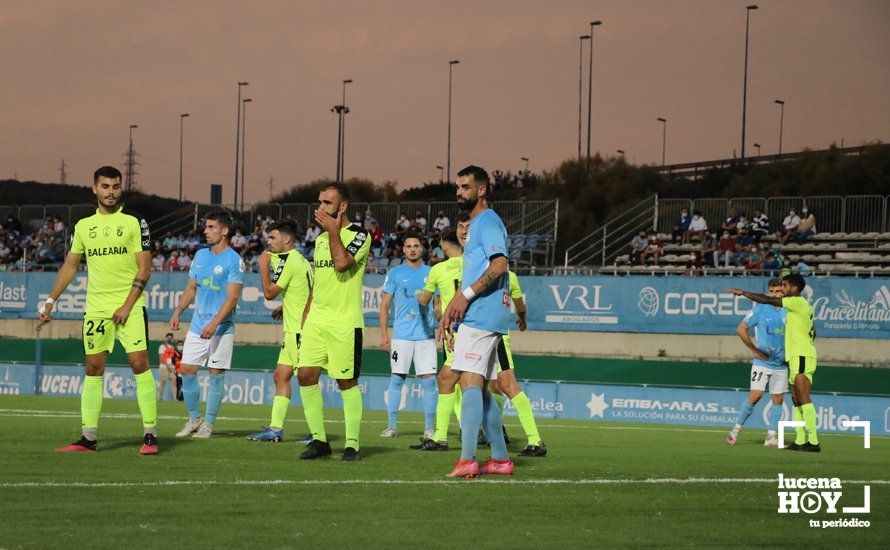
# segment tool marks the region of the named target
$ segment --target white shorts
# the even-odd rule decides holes
[[[413,359],[415,374],[419,376],[437,373],[437,348],[435,339],[413,341],[409,340],[392,339],[390,356],[392,373],[408,375]]]
[[[184,343],[182,364],[225,370],[230,370],[233,350],[234,333],[215,335],[209,339],[203,339],[199,335],[189,331]]]
[[[785,394],[788,390],[788,369],[776,370],[752,364],[750,389],[763,392],[769,388],[769,394],[774,395]]]
[[[497,349],[504,335],[499,333],[479,329],[462,324],[455,337],[454,352],[451,369],[457,372],[469,372],[479,374],[487,380],[497,380],[498,365]]]

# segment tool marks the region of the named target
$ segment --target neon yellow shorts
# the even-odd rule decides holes
[[[115,324],[110,317],[91,315],[87,313],[84,317],[82,332],[85,355],[92,355],[106,352],[111,353],[114,348],[115,339],[119,340],[127,353],[147,350],[148,330],[147,311],[143,306],[141,310],[134,308],[125,324]]]
[[[301,342],[301,333],[285,333],[281,346],[281,349],[276,363],[293,367],[296,372],[299,364],[299,354]]]
[[[789,385],[793,386],[795,377],[800,374],[804,374],[809,380],[811,384],[813,381],[813,376],[817,367],[816,357],[796,356],[794,357],[788,358],[789,370],[789,378],[788,376]]]
[[[329,377],[336,379],[357,379],[360,374],[362,355],[363,329],[350,327],[335,327],[313,324],[304,326],[299,351],[299,367],[317,367],[324,368],[327,372]]]

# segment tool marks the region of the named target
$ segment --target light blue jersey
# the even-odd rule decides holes
[[[197,292],[195,300],[195,307],[190,327],[190,332],[200,334],[208,323],[217,315],[227,298],[227,286],[229,282],[243,285],[244,264],[239,254],[230,248],[217,255],[213,254],[210,248],[203,248],[196,253],[189,270],[189,277],[197,282]],[[233,311],[218,327],[215,334],[219,335],[234,332]]]
[[[501,218],[492,210],[488,208],[471,220],[464,250],[464,263],[462,277],[464,288],[477,281],[489,266],[491,259],[497,256],[508,256],[506,245],[507,233]],[[507,334],[511,319],[508,275],[505,275],[471,300],[463,321],[466,325],[482,330],[503,334]]]
[[[766,362],[755,357],[754,366],[760,366],[775,370],[782,370],[788,368],[785,364],[785,326],[787,311],[783,308],[778,308],[765,304],[755,304],[754,308],[746,315],[743,321],[748,327],[754,329],[755,335],[755,343],[757,348],[770,356]]]
[[[403,340],[429,340],[435,337],[436,318],[433,311],[432,302],[426,307],[421,307],[417,298],[417,294],[423,291],[431,269],[428,265],[422,265],[416,269],[404,264],[389,270],[383,286],[383,292],[393,296],[393,301],[395,306],[393,338]]]

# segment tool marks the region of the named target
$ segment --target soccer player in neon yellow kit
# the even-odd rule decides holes
[[[528,440],[527,446],[520,452],[520,456],[537,457],[547,456],[547,449],[539,434],[530,400],[516,380],[512,352],[510,346],[510,333],[504,335],[497,349],[499,368],[498,378],[491,381],[489,385],[491,393],[503,411],[505,395],[510,400],[517,412],[521,424]],[[517,275],[510,270],[509,275],[509,293],[516,309],[517,317],[516,323],[521,333],[526,330],[526,308]]]
[[[785,339],[785,355],[789,368],[789,382],[792,386],[792,398],[794,405],[794,421],[804,421],[805,426],[796,428],[796,441],[786,448],[790,450],[808,452],[821,452],[817,431],[817,414],[810,395],[810,390],[817,364],[817,357],[814,341],[816,336],[811,305],[801,294],[806,286],[804,278],[797,273],[784,276],[782,282],[784,297],[780,298],[733,289],[728,291],[756,302],[785,308],[787,312]]]
[[[317,238],[314,255],[315,282],[310,310],[303,329],[300,351],[298,376],[304,412],[313,439],[301,455],[300,459],[315,459],[330,455],[332,451],[325,432],[322,394],[318,384],[322,368],[327,371],[328,376],[336,380],[342,396],[345,422],[345,449],[340,460],[349,461],[359,460],[359,439],[362,414],[362,398],[358,382],[361,364],[364,321],[362,306],[363,278],[370,245],[369,233],[362,227],[350,222],[347,213],[350,197],[348,187],[341,182],[326,184],[319,193],[319,207],[315,212],[315,219],[324,232]]]
[[[86,358],[86,373],[81,398],[82,436],[78,441],[55,450],[62,452],[98,452],[98,424],[103,398],[103,379],[107,355],[113,350],[115,338],[119,339],[125,350],[136,382],[137,400],[143,423],[143,444],[139,453],[149,455],[158,453],[156,388],[147,353],[148,334],[143,292],[151,273],[151,241],[147,221],[140,216],[123,211],[121,173],[114,167],[104,166],[94,172],[93,192],[98,202],[96,213],[79,221],[75,226],[70,250],[48,297],[38,310],[41,324],[50,323],[53,304],[73,280],[84,253],[88,272],[87,302],[83,326],[83,339]]]
[[[446,230],[439,239],[448,259],[433,266],[424,289],[418,296],[418,302],[423,306],[429,305],[435,293],[439,293],[441,310],[437,311],[439,318],[460,288],[463,265],[463,240],[466,236],[469,226],[469,217],[465,215],[465,218],[458,221],[456,230]],[[453,357],[453,350],[447,342],[443,342],[444,360],[443,367],[437,376],[438,394],[436,413],[436,429],[432,438],[422,437],[419,444],[410,446],[411,449],[429,451],[448,451],[447,435],[452,409],[460,423],[460,399],[459,374],[451,371],[451,365]]]
[[[298,231],[295,222],[283,221],[269,225],[268,250],[260,255],[258,261],[264,295],[267,300],[272,300],[281,294],[284,337],[273,377],[276,388],[269,426],[260,432],[247,436],[249,440],[281,442],[283,437],[283,426],[291,398],[291,381],[298,366],[300,343],[303,323],[309,310],[314,274],[310,264],[294,247]]]

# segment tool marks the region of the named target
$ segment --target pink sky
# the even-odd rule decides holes
[[[178,191],[179,113],[186,112],[185,192],[188,198],[207,201],[210,183],[223,183],[225,201],[231,201],[234,172],[236,81],[248,80],[247,166],[247,202],[268,200],[268,177],[275,176],[276,189],[335,174],[337,125],[330,108],[340,101],[340,81],[350,77],[346,175],[396,180],[402,188],[438,178],[437,164],[445,165],[448,59],[459,59],[454,82],[452,172],[469,163],[515,171],[530,157],[532,170],[548,169],[576,153],[577,141],[578,36],[587,32],[590,19],[604,20],[595,33],[592,149],[608,155],[621,148],[636,163],[660,163],[661,145],[660,115],[668,118],[668,163],[729,157],[740,144],[745,2],[708,0],[643,1],[253,2],[107,2],[103,1],[51,2],[34,0],[5,4],[0,22],[0,65],[3,69],[0,109],[0,177],[57,181],[60,159],[66,158],[69,183],[87,184],[97,165],[122,165],[129,123],[138,124],[134,144],[141,155],[138,180],[144,190],[174,197]],[[890,4],[878,0],[841,2],[763,1],[752,15],[748,103],[748,155],[759,141],[765,155],[777,150],[779,112],[774,98],[786,99],[784,151],[825,147],[844,138],[847,145],[890,138]]]

